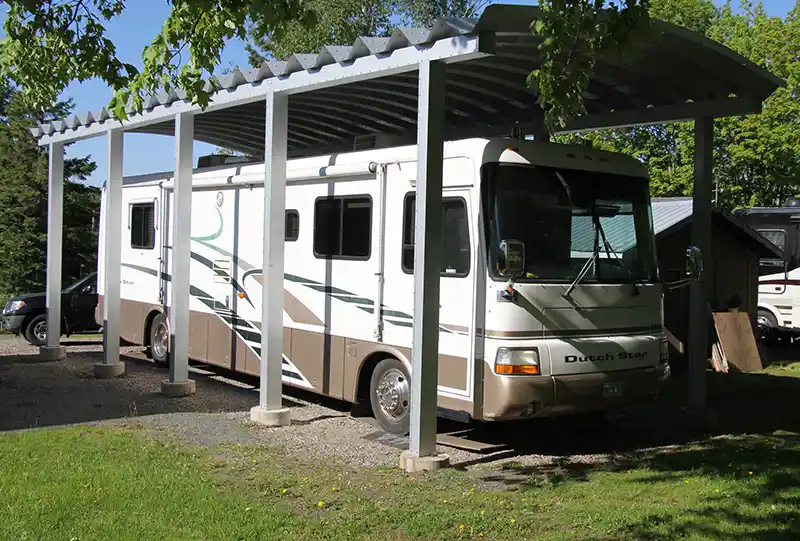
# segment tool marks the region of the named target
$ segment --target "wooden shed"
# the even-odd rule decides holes
[[[783,254],[776,247],[738,218],[725,211],[715,208],[712,215],[712,254],[703,254],[704,272],[710,275],[710,304],[713,311],[725,311],[732,307],[737,307],[748,313],[754,329],[756,328],[759,268],[759,259],[764,258],[782,258]],[[653,218],[660,273],[664,281],[680,280],[685,267],[685,250],[691,243],[690,234],[693,204],[691,198],[654,198],[652,202]],[[665,327],[671,335],[671,365],[680,371],[684,366],[683,351],[688,337],[689,287],[671,291],[666,290],[664,294]]]

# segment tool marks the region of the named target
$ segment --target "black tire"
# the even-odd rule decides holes
[[[155,316],[150,326],[150,340],[149,345],[150,356],[156,364],[169,365],[169,343],[170,337],[168,320],[164,314],[161,313]],[[163,344],[164,337],[161,333],[166,332],[166,345]]]
[[[373,371],[370,383],[370,401],[373,413],[380,426],[384,431],[395,435],[404,436],[409,434],[411,390],[409,374],[402,362],[394,358],[387,358],[380,361]]]
[[[45,314],[40,314],[32,319],[27,325],[24,331],[25,338],[31,345],[38,346],[42,346],[46,344],[46,328],[47,323]],[[43,328],[45,335],[41,334]]]
[[[773,345],[776,343],[778,336],[778,322],[774,315],[769,310],[759,309],[757,319],[760,337],[767,345]]]

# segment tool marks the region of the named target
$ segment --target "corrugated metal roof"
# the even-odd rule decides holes
[[[506,134],[517,122],[525,124],[537,121],[541,115],[533,92],[525,86],[526,76],[538,66],[538,39],[531,34],[528,25],[542,13],[534,6],[489,5],[479,19],[444,18],[430,29],[397,29],[387,38],[361,37],[350,46],[327,46],[312,54],[295,54],[283,61],[266,62],[257,69],[238,69],[217,77],[218,89],[212,96],[212,109],[196,117],[195,139],[259,156],[263,155],[264,127],[264,101],[259,89],[266,81],[297,86],[289,101],[289,151],[328,152],[352,148],[354,137],[381,133],[414,135],[416,124],[418,62],[441,44],[450,47],[442,58],[448,59],[446,109],[448,138]],[[754,112],[782,81],[771,74],[715,42],[680,27],[655,21],[656,38],[633,44],[638,54],[632,61],[599,60],[584,97],[588,114],[580,119],[582,126],[624,124],[632,119],[653,123],[695,116],[721,116]],[[188,106],[183,91],[170,91],[147,97],[142,114],[132,115],[122,127],[131,131],[173,135],[175,105]],[[33,132],[43,145],[53,140],[66,141],[103,134],[106,125],[120,125],[103,109],[37,126]],[[375,67],[352,83],[341,84],[373,58]],[[325,73],[325,84],[303,92],[304,84]],[[478,53],[457,40],[472,36],[479,45]]]
[[[692,216],[693,210],[693,200],[689,198],[653,198],[652,203],[654,229],[656,236],[664,234],[683,223],[688,223]],[[734,232],[760,252],[761,257],[784,258],[783,252],[777,247],[739,218],[724,210],[714,207],[712,213],[712,219],[718,218],[731,227]],[[712,230],[712,244],[713,240],[713,228]]]
[[[693,200],[690,198],[679,198],[656,198],[652,199],[652,208],[654,232],[657,236],[684,220],[691,217],[693,208]]]

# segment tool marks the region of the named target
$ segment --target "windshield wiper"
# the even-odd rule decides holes
[[[623,261],[616,257],[617,252],[611,246],[607,239],[601,224],[598,218],[597,227],[601,235],[608,259],[612,260],[611,253],[613,251],[615,255],[614,259],[628,275],[633,289],[632,295],[637,297],[640,293],[637,283],[637,280],[629,268],[625,265]]]
[[[614,259],[628,275],[633,289],[633,295],[636,296],[640,294],[635,277],[625,264],[616,257],[612,257],[611,252],[617,253],[608,241],[597,212],[593,212],[592,218],[592,222],[594,226],[594,240],[592,256],[586,262],[563,296],[568,297],[588,272],[592,265],[597,265],[599,276],[599,267],[598,260],[600,253],[600,239],[602,236],[602,244],[607,256],[609,260]]]
[[[599,233],[602,229],[597,213],[593,212],[592,218],[592,222],[594,226],[594,231],[593,252],[591,257],[586,262],[567,290],[562,295],[564,298],[570,296],[572,292],[578,284],[585,276],[588,272],[590,267],[595,264],[599,256],[600,251],[599,240]],[[603,237],[605,240],[605,236],[603,233]]]

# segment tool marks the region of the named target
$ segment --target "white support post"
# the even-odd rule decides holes
[[[48,198],[46,304],[46,345],[40,347],[39,357],[43,360],[60,360],[65,358],[64,348],[60,346],[61,324],[62,258],[63,230],[63,215],[64,149],[63,143],[50,143],[49,148],[49,175]]]
[[[125,364],[120,361],[121,244],[123,212],[122,205],[123,175],[123,143],[124,133],[122,129],[117,128],[107,131],[107,151],[108,169],[106,185],[106,212],[104,226],[104,285],[103,308],[103,362],[94,364],[95,378],[110,378],[122,375],[125,371]]]
[[[445,122],[445,89],[446,79],[445,64],[423,60],[419,67],[418,122],[418,167],[416,189],[414,277],[414,301],[410,425],[410,448],[401,455],[400,466],[409,472],[442,468],[450,462],[447,455],[436,455],[439,322],[440,300],[441,249],[443,244],[442,209],[443,145]]]
[[[169,379],[162,382],[161,393],[170,397],[180,397],[193,394],[196,389],[195,382],[188,378],[189,341],[191,236],[194,118],[192,113],[183,112],[175,116],[175,163],[174,200],[172,227],[172,257],[171,304],[169,309],[170,342],[169,365]]]
[[[691,238],[692,244],[700,250],[704,262],[711,261],[711,232],[713,156],[713,130],[714,126],[712,118],[697,118],[695,124],[694,181]],[[706,407],[706,376],[710,321],[709,300],[710,274],[704,271],[699,282],[690,284],[688,355],[688,408],[696,412]]]
[[[288,127],[288,95],[270,91],[266,97],[264,213],[263,220],[262,310],[261,331],[260,386],[259,405],[251,409],[251,420],[267,426],[282,426],[290,424],[291,420],[289,409],[282,406],[283,307],[286,173]]]

